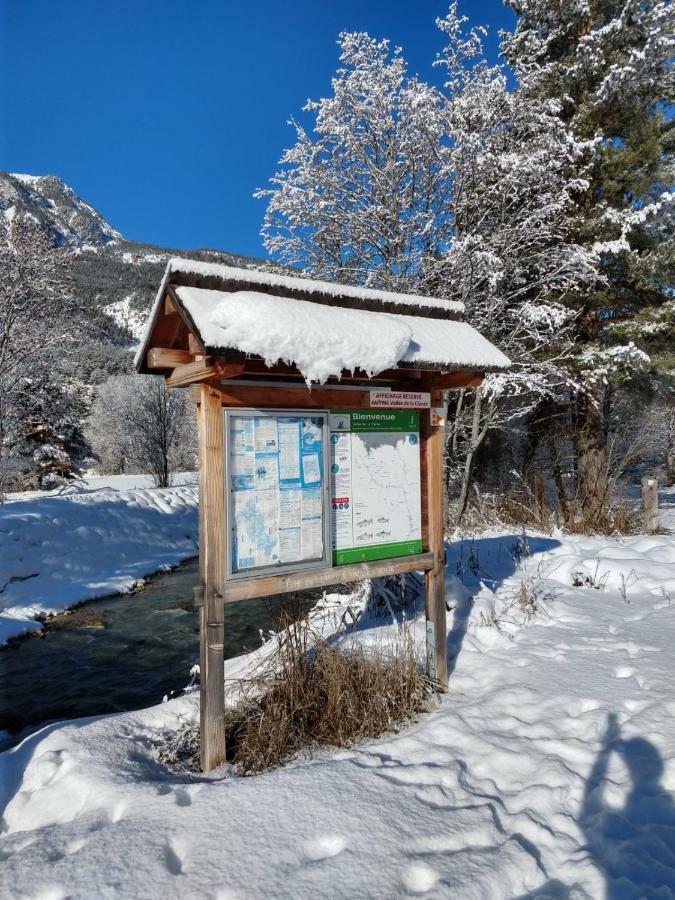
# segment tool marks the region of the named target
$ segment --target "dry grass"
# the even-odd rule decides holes
[[[644,529],[644,523],[641,511],[630,507],[624,501],[620,501],[593,514],[589,515],[579,511],[565,523],[566,530],[572,534],[590,534],[627,535],[639,533]]]
[[[475,492],[472,497],[462,520],[462,528],[471,531],[481,531],[498,525],[521,528],[526,527],[535,529],[542,532],[550,532],[557,523],[555,511],[547,506],[540,491],[531,487],[525,482],[518,482],[509,492],[491,493]]]
[[[411,636],[406,631],[389,647],[365,648],[357,644],[346,649],[335,646],[314,634],[306,620],[294,624],[288,616],[275,636],[277,645],[270,664],[263,673],[240,685],[240,699],[225,713],[226,759],[233,764],[240,775],[252,775],[280,766],[298,756],[321,747],[347,747],[398,729],[402,724],[429,708],[431,693],[429,683],[420,670]],[[174,767],[197,768],[198,728],[187,725],[160,750],[160,760]]]
[[[536,483],[532,486],[523,481],[517,480],[508,492],[491,494],[475,492],[462,520],[462,529],[469,531],[478,531],[498,526],[534,529],[548,534],[557,526],[572,534],[598,534],[615,535],[640,533],[644,528],[643,518],[640,510],[631,507],[622,498],[590,514],[583,511],[582,506],[577,498],[568,499],[564,508],[551,502],[551,498],[546,498],[540,485]]]

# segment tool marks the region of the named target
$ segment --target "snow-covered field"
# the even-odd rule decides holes
[[[448,561],[450,689],[433,711],[396,735],[348,751],[326,752],[256,778],[236,778],[226,769],[204,776],[182,777],[165,770],[155,759],[159,735],[198,715],[196,693],[143,711],[46,727],[0,757],[0,810],[4,809],[0,841],[2,898],[270,898],[387,898],[412,895],[460,898],[665,898],[675,896],[675,696],[675,541],[672,535],[605,538],[485,534],[449,545]],[[394,635],[397,627],[382,620],[362,621],[358,639],[368,642]],[[228,678],[248,671],[263,651],[225,663]],[[338,617],[318,611],[317,618],[330,632]],[[414,626],[421,641],[424,629],[419,616]],[[325,605],[349,601],[332,596]]]
[[[51,492],[36,492],[10,495],[0,507],[0,645],[16,635],[41,628],[39,619],[63,610],[87,599],[130,590],[144,577],[175,565],[198,552],[198,524],[195,474],[188,473],[175,478],[175,486],[165,489],[152,488],[148,476],[93,476],[81,483]]]

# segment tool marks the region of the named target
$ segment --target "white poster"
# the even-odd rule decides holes
[[[336,413],[331,414],[331,427],[341,426],[330,435],[331,458],[331,486],[334,563],[340,564],[371,559],[380,559],[421,552],[421,480],[419,442],[419,413],[411,410],[372,411],[356,411],[342,414],[339,422]]]

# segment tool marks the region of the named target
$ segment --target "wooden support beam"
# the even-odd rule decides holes
[[[225,761],[224,716],[224,610],[221,593],[225,574],[225,555],[226,513],[224,494],[223,413],[218,393],[207,385],[200,385],[200,398],[197,410],[199,453],[199,547],[200,577],[203,590],[203,605],[199,607],[200,654],[200,760],[202,769],[207,772]]]
[[[443,448],[444,428],[430,426],[430,416],[422,416],[421,440],[424,457],[423,473],[426,481],[427,531],[428,549],[433,556],[434,566],[425,573],[425,609],[427,625],[427,650],[430,673],[441,691],[447,690],[448,675],[445,586],[445,554],[442,509],[443,471]],[[432,390],[431,406],[442,406],[444,394],[439,390]]]
[[[204,355],[205,353],[205,349],[198,338],[191,332],[188,335],[188,347],[190,351],[194,356],[199,354]]]
[[[425,571],[434,566],[434,556],[430,552],[405,557],[346,565],[238,580],[226,582],[223,589],[224,601],[228,603],[326,586],[413,571]]]
[[[223,406],[234,408],[266,408],[275,409],[279,408],[318,409],[372,409],[370,401],[370,392],[368,388],[357,387],[346,389],[328,386],[309,390],[306,386],[260,387],[246,385],[222,384],[220,388]]]
[[[216,361],[209,357],[182,365],[177,366],[166,379],[167,387],[184,387],[194,383],[205,382],[213,379],[237,377],[243,373],[244,363],[224,363]]]
[[[455,372],[451,373],[439,374],[431,376],[431,387],[435,389],[444,390],[453,389],[472,388],[480,386],[484,379],[484,373],[480,372]]]
[[[187,364],[193,361],[193,357],[189,351],[176,348],[153,347],[148,351],[147,358],[147,367],[150,369],[173,369],[178,366]]]

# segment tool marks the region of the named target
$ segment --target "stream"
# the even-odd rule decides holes
[[[0,650],[0,749],[6,749],[35,729],[52,721],[136,709],[154,705],[173,692],[179,692],[190,682],[190,670],[199,660],[197,613],[192,602],[192,590],[198,579],[198,561],[194,559],[168,573],[155,576],[138,592],[89,601],[71,612],[49,619],[42,632],[14,642]],[[260,646],[259,631],[273,628],[285,603],[292,610],[307,611],[316,601],[321,592],[249,600],[225,606],[225,659],[236,656]]]

